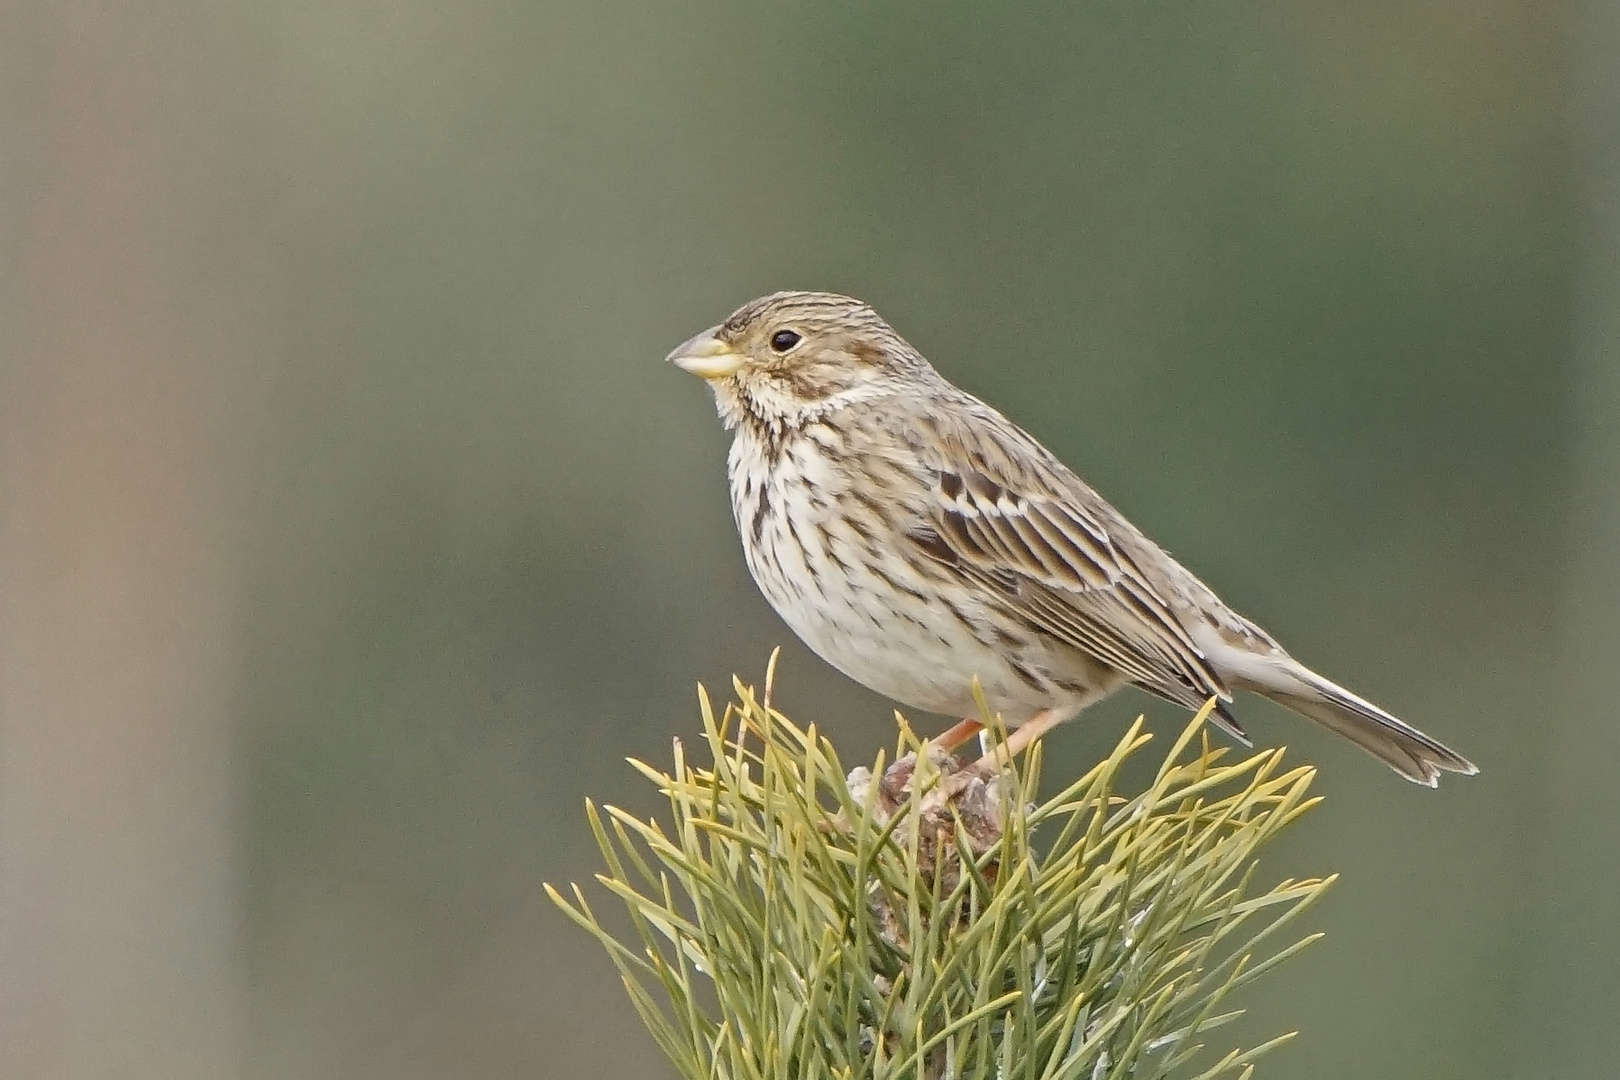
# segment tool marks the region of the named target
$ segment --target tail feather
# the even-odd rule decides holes
[[[1279,665],[1269,678],[1242,680],[1246,688],[1269,698],[1332,731],[1343,735],[1413,782],[1435,788],[1443,771],[1469,775],[1477,773],[1476,766],[1444,745],[1374,705],[1293,661],[1285,667]]]

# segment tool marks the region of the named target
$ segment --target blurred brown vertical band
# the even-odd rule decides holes
[[[229,686],[234,655],[220,444],[229,365],[216,349],[224,316],[206,284],[219,273],[187,228],[210,135],[188,81],[194,74],[171,10],[94,4],[42,6],[8,21],[6,66],[16,63],[5,121],[14,163],[6,178],[6,363],[0,378],[0,774],[0,1073],[13,1080],[50,1077],[221,1078],[238,1074],[239,991]]]

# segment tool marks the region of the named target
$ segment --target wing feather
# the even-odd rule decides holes
[[[1211,695],[1230,701],[1230,694],[1164,596],[1103,523],[1112,520],[1116,531],[1135,532],[1077,478],[1032,439],[997,416],[998,423],[958,423],[928,443],[936,458],[925,526],[911,534],[925,553],[980,586],[994,590],[1004,603],[1036,629],[1094,657],[1151,692],[1196,708]]]

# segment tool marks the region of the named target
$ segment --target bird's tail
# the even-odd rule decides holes
[[[1275,701],[1330,730],[1347,737],[1412,782],[1436,787],[1443,770],[1472,776],[1478,771],[1475,765],[1447,747],[1376,706],[1290,659],[1266,665],[1269,670],[1248,672],[1242,682],[1245,687]]]

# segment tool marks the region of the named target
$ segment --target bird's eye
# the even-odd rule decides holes
[[[770,339],[770,346],[773,351],[780,354],[785,353],[793,348],[802,340],[801,335],[790,329],[782,329],[775,332]]]

